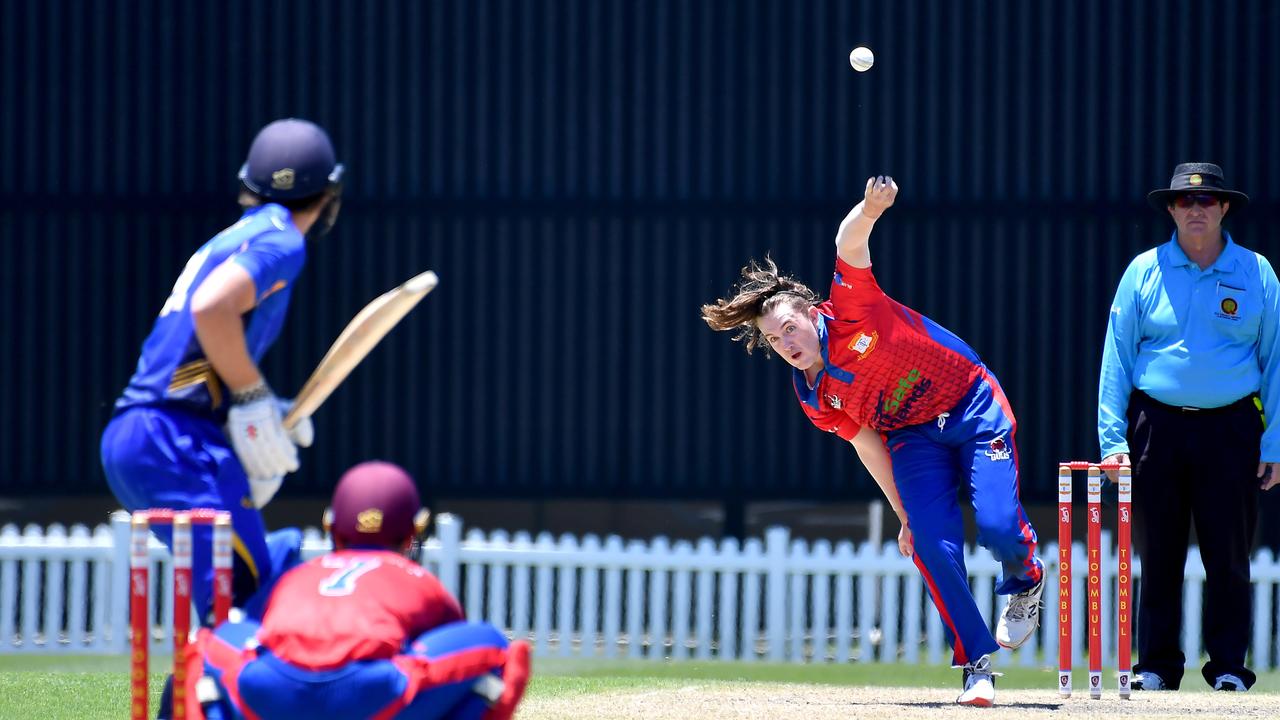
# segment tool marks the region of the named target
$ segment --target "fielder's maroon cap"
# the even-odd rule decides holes
[[[394,548],[416,533],[415,518],[421,508],[420,498],[413,480],[405,470],[391,462],[369,461],[352,467],[340,479],[334,492],[331,507],[331,532],[335,539],[341,538],[347,546],[378,546]]]

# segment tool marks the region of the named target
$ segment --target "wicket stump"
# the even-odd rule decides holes
[[[1058,520],[1059,572],[1059,694],[1068,698],[1072,692],[1072,485],[1074,472],[1084,470],[1087,476],[1087,564],[1086,617],[1087,621],[1089,690],[1091,699],[1101,699],[1102,686],[1101,527],[1101,496],[1102,474],[1104,470],[1116,469],[1118,492],[1117,555],[1117,649],[1118,689],[1120,698],[1129,699],[1131,687],[1131,574],[1132,566],[1131,543],[1131,471],[1128,466],[1106,465],[1073,460],[1059,464],[1059,505]]]
[[[214,570],[214,623],[225,621],[229,613],[232,597],[231,517],[229,512],[201,509],[182,511],[153,509],[133,512],[131,518],[130,566],[131,720],[147,720],[149,712],[149,688],[148,684],[150,632],[149,601],[150,580],[149,575],[150,561],[148,547],[151,523],[170,524],[173,530],[174,604],[172,718],[186,718],[184,653],[191,629],[193,544],[192,539],[192,524],[212,524],[212,563]]]

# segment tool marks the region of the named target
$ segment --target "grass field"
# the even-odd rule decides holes
[[[887,665],[785,665],[732,663],[605,661],[538,659],[522,718],[793,718],[811,720],[832,717],[940,718],[975,710],[951,706],[959,681],[959,672],[946,667]],[[1177,717],[1192,713],[1199,717],[1280,717],[1280,673],[1264,673],[1247,697],[1211,693],[1191,671],[1185,679],[1183,693],[1145,694],[1126,704],[1115,698],[1111,673],[1106,700],[1091,704],[1078,686],[1074,698],[1061,702],[1054,691],[1057,671],[1009,667],[998,681],[998,707],[991,713],[1018,712],[1018,716],[1143,717]],[[0,655],[0,720],[39,718],[50,720],[126,718],[128,690],[124,657],[64,657]],[[153,713],[164,674],[151,674]],[[1081,685],[1087,674],[1077,669],[1076,684]],[[167,658],[155,658],[153,668],[160,669]]]

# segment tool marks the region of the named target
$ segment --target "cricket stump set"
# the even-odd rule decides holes
[[[1059,623],[1059,694],[1065,698],[1072,694],[1072,506],[1072,483],[1075,472],[1085,471],[1087,480],[1087,551],[1086,614],[1087,618],[1089,694],[1092,699],[1101,699],[1102,690],[1101,517],[1101,491],[1103,470],[1117,470],[1118,504],[1117,642],[1118,690],[1120,699],[1130,698],[1132,672],[1131,661],[1132,558],[1131,547],[1131,469],[1127,466],[1073,461],[1059,464],[1059,503],[1058,522],[1059,578],[1058,615]]]
[[[183,511],[152,509],[134,512],[131,516],[130,563],[131,720],[147,720],[149,713],[149,688],[148,683],[150,631],[149,604],[150,576],[149,540],[151,525],[172,525],[174,582],[173,599],[174,618],[173,637],[173,718],[185,718],[185,652],[191,629],[193,544],[192,524],[212,525],[212,565],[214,569],[214,623],[220,623],[228,618],[232,600],[232,526],[229,512],[201,509]]]

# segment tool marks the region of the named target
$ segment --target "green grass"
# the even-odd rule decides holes
[[[652,690],[675,689],[692,680],[716,682],[805,683],[828,685],[947,687],[959,684],[958,671],[947,667],[867,664],[803,665],[752,663],[614,661],[548,658],[535,659],[534,680],[529,690],[530,696],[572,696],[641,688]],[[125,717],[128,699],[127,660],[119,656],[34,656],[0,655],[0,720],[39,718],[50,720],[87,720]],[[1006,667],[998,685],[1008,689],[1050,689],[1056,686],[1056,670]],[[151,680],[153,718],[169,658],[153,657]],[[1280,693],[1280,672],[1262,673],[1252,692]],[[1194,670],[1188,670],[1183,691],[1208,691]],[[1078,667],[1075,677],[1078,689],[1088,674]]]

